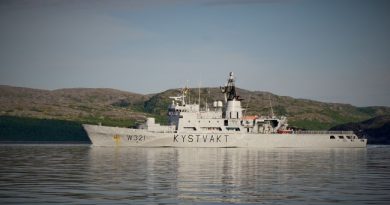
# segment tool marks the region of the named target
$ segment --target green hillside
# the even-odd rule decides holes
[[[373,144],[390,144],[390,115],[382,115],[384,116],[380,116],[369,119],[361,122],[349,123],[344,124],[333,127],[331,130],[351,130],[355,132],[358,136],[367,138],[368,139],[368,143]]]
[[[0,141],[25,142],[40,142],[44,141],[49,142],[81,142],[90,143],[89,139],[82,127],[80,123],[61,120],[49,120],[32,118],[22,117],[0,116]]]
[[[52,133],[48,139],[55,139],[51,136],[59,136],[60,140],[64,136],[70,136],[69,140],[78,140],[80,136],[81,123],[99,124],[123,127],[132,127],[145,121],[146,117],[154,117],[162,124],[166,123],[166,107],[171,103],[170,96],[176,96],[180,93],[177,88],[151,95],[145,95],[110,89],[95,89],[87,88],[63,89],[51,91],[7,86],[0,86],[0,107],[1,125],[0,140],[10,140],[36,132],[33,136],[46,136],[45,132]],[[381,115],[390,115],[390,107],[356,107],[348,104],[326,103],[304,99],[300,99],[284,96],[280,96],[265,92],[237,89],[238,94],[243,98],[242,104],[247,110],[245,114],[250,115],[269,115],[271,101],[275,115],[284,115],[288,117],[291,126],[312,130],[327,129],[340,124],[363,121]],[[224,100],[219,88],[200,88],[201,105],[205,107],[206,101],[210,107],[215,100]],[[189,100],[193,102],[198,102],[198,89],[191,89]]]
[[[283,115],[288,117],[290,125],[296,127],[312,130],[325,130],[337,125],[346,123],[363,121],[376,116],[390,114],[390,107],[356,107],[348,104],[330,103],[326,103],[310,100],[275,95],[267,92],[251,91],[241,89],[237,89],[238,95],[245,100],[242,103],[242,107],[247,108],[246,115],[270,115],[270,101],[272,104],[273,110],[276,115]],[[169,100],[169,96],[176,96],[178,93],[178,89],[171,89],[153,96],[144,103],[144,108],[146,112],[156,115],[165,116],[167,107],[171,101]],[[213,101],[218,100],[223,100],[224,97],[218,88],[200,88],[201,98],[201,105],[204,107],[207,101],[210,107]],[[190,96],[190,100],[194,102],[198,102],[198,89],[191,89]]]
[[[42,90],[5,86],[0,86],[0,116],[7,116],[26,117],[30,118],[62,120],[96,124],[100,122],[105,125],[126,127],[133,126],[138,122],[142,122],[149,114],[143,113],[143,102],[149,98],[143,95],[132,93],[111,89],[90,89],[82,88],[53,90],[55,91]]]

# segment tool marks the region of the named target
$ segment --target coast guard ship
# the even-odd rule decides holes
[[[123,128],[84,124],[83,126],[92,142],[93,146],[118,146],[141,147],[243,147],[266,148],[300,147],[301,148],[331,148],[335,147],[346,148],[353,148],[366,147],[367,139],[360,139],[351,131],[296,131],[288,128],[287,117],[265,116],[243,116],[244,109],[241,106],[242,99],[236,94],[234,74],[231,71],[226,85],[221,87],[221,91],[225,97],[224,102],[220,101],[215,101],[212,108],[201,109],[200,104],[194,104],[186,103],[186,96],[189,89],[182,89],[179,96],[171,97],[172,101],[168,108],[168,117],[169,125],[162,125],[155,123],[155,118],[147,118],[146,122],[137,129]]]

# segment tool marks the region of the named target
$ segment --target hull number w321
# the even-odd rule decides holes
[[[146,136],[144,135],[128,135],[126,136],[128,141],[132,141],[137,142],[135,143],[141,142],[146,140]]]

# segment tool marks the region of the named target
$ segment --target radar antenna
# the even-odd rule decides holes
[[[169,97],[169,98],[174,100],[175,101],[181,101],[181,105],[185,106],[186,104],[185,98],[187,97],[187,93],[189,92],[189,88],[187,86],[181,89],[178,90],[181,92],[181,95],[174,97]]]

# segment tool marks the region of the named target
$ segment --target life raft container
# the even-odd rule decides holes
[[[293,132],[293,130],[277,130],[277,133],[280,134],[292,134]]]

